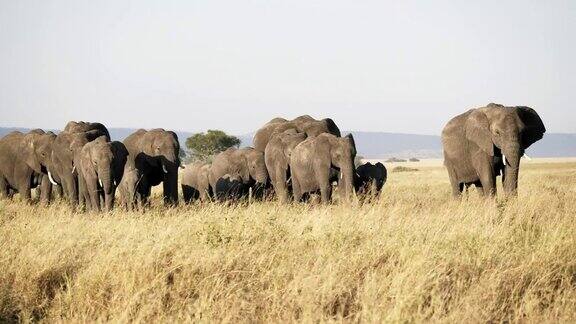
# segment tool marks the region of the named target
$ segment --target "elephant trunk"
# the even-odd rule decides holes
[[[505,194],[511,196],[515,196],[517,193],[518,184],[519,166],[520,168],[521,149],[515,146],[508,149],[502,150],[503,154],[503,161],[505,165],[503,180],[503,185]]]
[[[354,187],[354,167],[352,162],[350,164],[340,169],[340,181],[342,189],[343,189],[341,193],[344,200],[347,201],[349,200],[353,193]]]
[[[114,177],[113,176],[111,167],[106,165],[101,167],[98,172],[98,177],[101,183],[104,195],[104,206],[106,212],[112,210],[114,204],[114,200],[115,186],[113,182]]]

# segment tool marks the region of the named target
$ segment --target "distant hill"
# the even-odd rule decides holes
[[[358,154],[366,158],[388,158],[392,157],[403,158],[408,158],[412,157],[421,158],[442,158],[442,150],[440,136],[430,135],[401,134],[397,133],[352,131],[356,142]],[[529,148],[527,154],[532,157],[576,157],[576,134],[552,133],[546,133],[544,138]],[[137,129],[127,128],[109,128],[110,134],[113,140],[122,140]],[[252,142],[253,133],[238,136],[242,142],[241,146],[250,146]],[[12,131],[17,130],[26,132],[30,129],[22,128],[6,128],[0,127],[0,137]],[[191,132],[177,131],[178,137],[183,146],[186,138],[194,134]],[[343,131],[344,135],[350,133],[349,131]]]
[[[442,148],[440,136],[377,132],[349,131],[344,131],[343,134],[353,133],[359,155],[364,157],[373,159],[394,157],[407,159],[412,157],[421,158],[442,158]],[[531,157],[576,157],[576,134],[552,133],[546,133],[543,139],[534,144],[527,150],[527,154]],[[242,146],[250,146],[252,142],[253,133],[239,136],[242,141]]]

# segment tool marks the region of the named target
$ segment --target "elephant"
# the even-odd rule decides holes
[[[520,159],[528,147],[543,137],[546,130],[541,118],[533,108],[523,106],[509,107],[499,104],[491,103],[486,106],[470,110],[451,119],[444,128],[442,132],[442,140],[444,155],[444,164],[447,169],[454,197],[460,196],[465,186],[474,184],[480,193],[486,196],[496,196],[496,177],[501,174],[505,195],[514,197],[517,193]]]
[[[123,143],[116,141],[108,142],[106,136],[102,136],[84,145],[80,154],[80,162],[78,167],[79,175],[83,180],[89,200],[85,204],[91,211],[101,211],[101,199],[103,195],[104,204],[103,209],[106,211],[112,211],[114,204],[114,198],[117,184],[121,182],[128,153],[126,148]]]
[[[136,190],[136,197],[141,205],[148,205],[151,192],[151,187],[162,183],[163,187],[163,196],[165,205],[178,205],[178,169],[180,166],[180,147],[177,134],[172,131],[167,131],[163,129],[156,129],[148,130],[140,129],[127,137],[124,141],[124,143],[129,153],[128,159],[132,161],[134,165],[138,170],[140,178]]]
[[[25,201],[32,201],[31,190],[41,184],[43,179],[42,175],[46,173],[46,161],[47,157],[50,153],[50,149],[53,139],[52,134],[48,134],[41,130],[33,130],[25,134],[21,132],[17,131],[12,132],[0,139],[0,195],[4,197],[10,197],[17,191]],[[43,193],[48,194],[50,188],[46,188]]]
[[[344,189],[340,192],[345,200],[349,199],[353,193],[354,185],[354,161],[356,154],[356,149],[353,136],[350,134],[342,138],[328,133],[323,133],[316,137],[308,138],[296,146],[293,150],[290,159],[290,166],[292,178],[293,193],[295,201],[300,201],[305,193],[315,192],[320,190],[322,202],[327,203],[330,201],[332,193],[331,176],[333,169],[339,172],[338,186]]]
[[[355,189],[357,193],[363,194],[367,194],[369,193],[377,195],[379,194],[387,179],[387,170],[384,165],[380,161],[375,164],[368,162],[361,165],[356,168],[356,172]]]
[[[212,194],[212,188],[210,185],[209,177],[211,165],[207,163],[197,162],[186,165],[181,175],[181,186],[183,193],[184,202],[189,203],[194,200],[199,199],[203,202],[211,200]]]
[[[240,176],[236,175],[225,174],[225,175],[218,179],[214,187],[215,198],[220,202],[231,201],[237,201],[241,199],[247,195],[249,188],[243,181]]]
[[[291,177],[289,164],[291,155],[294,148],[300,143],[304,141],[307,137],[305,133],[300,133],[296,130],[291,128],[281,133],[272,136],[265,149],[265,161],[272,185],[280,202],[284,203],[288,201],[288,187]]]
[[[137,199],[137,190],[139,182],[142,177],[141,174],[134,164],[134,161],[127,159],[124,169],[121,181],[118,185],[119,198],[120,204],[124,209],[131,211],[137,207],[136,203]]]
[[[232,147],[216,155],[213,160],[209,175],[209,181],[212,188],[216,188],[216,182],[226,174],[234,178],[238,177],[242,183],[253,190],[254,196],[259,198],[263,196],[266,187],[269,181],[269,177],[264,158],[264,153],[249,147],[239,149]]]
[[[291,121],[281,118],[275,118],[266,124],[255,133],[253,140],[254,149],[263,153],[269,141],[275,134],[283,132],[288,129],[293,128],[299,132],[304,133],[309,137],[313,137],[323,133],[330,133],[340,138],[341,134],[339,129],[332,119],[328,118],[321,120],[317,120],[308,115],[304,115],[298,117]]]
[[[48,167],[48,177],[53,185],[61,185],[65,194],[74,206],[87,202],[89,198],[85,190],[83,179],[78,177],[77,165],[79,165],[80,152],[85,144],[103,136],[110,142],[110,138],[108,130],[101,123],[74,122],[69,122],[63,131],[56,136],[52,146],[52,151],[50,161]]]

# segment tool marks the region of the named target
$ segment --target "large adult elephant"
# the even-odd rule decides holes
[[[444,163],[447,168],[454,196],[459,196],[466,185],[474,184],[485,195],[496,195],[496,177],[502,172],[504,190],[507,195],[515,195],[517,191],[520,160],[526,148],[542,138],[546,130],[541,119],[534,109],[522,106],[514,107],[508,107],[498,104],[491,103],[484,107],[472,109],[451,119],[444,128],[442,134],[442,140],[444,152]]]
[[[331,180],[331,174],[333,170],[339,171],[338,187],[342,189],[341,193],[344,199],[348,199],[353,194],[354,186],[354,161],[356,154],[355,142],[353,136],[350,134],[342,138],[329,134],[324,133],[315,137],[309,138],[299,144],[293,149],[290,160],[290,166],[292,178],[293,193],[295,201],[300,201],[305,193],[315,192],[320,190],[322,200],[325,204],[330,201],[332,193]]]
[[[65,195],[70,200],[73,205],[78,205],[78,203],[85,203],[89,198],[85,190],[83,179],[79,179],[77,167],[79,164],[80,153],[84,145],[102,136],[108,141],[110,141],[109,133],[105,126],[99,123],[75,122],[69,122],[66,126],[64,131],[60,132],[56,137],[52,145],[52,151],[50,161],[48,167],[48,176],[53,185],[61,185]]]
[[[254,148],[258,151],[264,152],[266,146],[272,137],[276,134],[281,133],[288,129],[293,128],[299,132],[307,134],[308,137],[313,137],[323,133],[330,133],[340,138],[341,134],[339,129],[332,119],[328,118],[320,120],[317,120],[308,115],[304,115],[298,117],[291,121],[281,118],[275,118],[266,124],[255,133],[253,140]]]
[[[24,200],[31,201],[31,189],[37,187],[40,183],[41,175],[45,172],[45,168],[42,164],[43,158],[48,154],[50,145],[49,138],[42,130],[34,130],[26,134],[17,131],[9,133],[0,140],[0,195],[4,197],[11,197],[14,192],[18,192]]]
[[[291,177],[289,162],[293,149],[300,143],[304,141],[307,137],[305,133],[299,133],[294,129],[290,129],[273,136],[268,143],[265,150],[265,161],[272,185],[280,202],[284,203],[288,201],[289,182]]]
[[[123,143],[116,141],[110,143],[104,135],[95,140],[84,145],[80,154],[79,176],[84,182],[88,198],[86,205],[90,210],[99,211],[103,208],[106,212],[112,210],[114,203],[114,199],[116,188],[122,178],[128,153]],[[104,206],[101,206],[101,198],[103,198]]]
[[[132,160],[134,165],[138,170],[140,178],[138,182],[137,193],[137,198],[142,205],[147,205],[151,192],[151,187],[163,183],[163,191],[164,203],[167,205],[178,205],[178,169],[180,166],[180,146],[176,133],[162,129],[156,129],[148,130],[140,129],[129,136],[123,141],[129,153],[128,160]]]
[[[209,177],[211,167],[210,163],[197,162],[186,165],[181,175],[181,185],[184,201],[188,203],[199,198],[202,202],[211,200],[212,195],[212,187],[210,186]]]
[[[247,186],[252,188],[256,197],[263,195],[263,192],[269,181],[268,171],[267,171],[264,158],[264,153],[256,150],[253,148],[248,147],[239,149],[235,148],[230,148],[220,153],[214,157],[210,171],[209,180],[212,188],[216,188],[217,181],[228,173],[234,179],[239,178],[242,183]]]

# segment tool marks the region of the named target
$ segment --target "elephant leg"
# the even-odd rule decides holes
[[[163,183],[163,193],[165,205],[169,205],[178,206],[178,178],[177,171],[175,171],[175,174],[168,174],[162,183]]]
[[[303,195],[301,187],[299,182],[293,174],[292,178],[292,182],[293,198],[295,202],[301,202]]]
[[[98,189],[97,180],[95,179],[91,179],[87,181],[85,181],[85,190],[87,191],[87,195],[89,199],[89,200],[86,201],[86,206],[89,210],[98,212],[99,210],[100,212],[100,197]]]
[[[64,197],[62,187],[61,185],[52,185],[52,195],[53,199],[57,199],[55,198],[58,197],[58,199],[62,199]]]
[[[11,197],[10,192],[10,190],[7,182],[5,178],[1,177],[0,178],[0,198],[9,198]]]
[[[489,165],[482,165],[479,171],[481,187],[483,188],[483,195],[489,197],[495,196],[496,192],[496,187],[494,171]]]
[[[456,198],[460,197],[462,193],[464,188],[464,184],[459,182],[457,178],[457,176],[453,168],[451,167],[447,167],[448,172],[451,186],[452,190],[452,196]]]
[[[31,188],[29,179],[25,179],[20,182],[20,183],[18,187],[18,191],[22,199],[27,202],[31,202],[32,201],[31,192]]]
[[[198,191],[192,187],[187,185],[182,185],[181,187],[182,189],[184,202],[186,203],[190,203],[198,197]]]
[[[40,185],[40,202],[43,204],[47,204],[51,201],[52,195],[52,185],[47,176],[45,174],[42,178]]]

